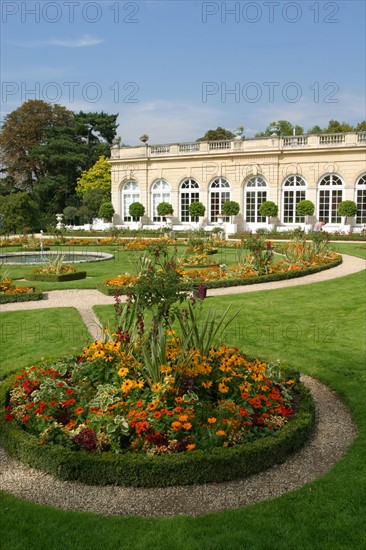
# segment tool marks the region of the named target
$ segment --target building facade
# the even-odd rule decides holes
[[[230,141],[197,142],[160,145],[143,144],[135,147],[113,147],[110,160],[112,171],[112,202],[116,213],[113,223],[123,227],[129,227],[132,221],[129,212],[129,205],[133,202],[141,202],[145,207],[145,215],[142,220],[144,226],[159,227],[165,220],[157,215],[157,205],[164,201],[172,204],[174,210],[173,225],[175,229],[190,227],[193,221],[189,213],[189,204],[194,201],[201,201],[207,207],[203,221],[208,229],[218,223],[223,202],[230,200],[240,203],[240,211],[233,221],[237,224],[238,230],[254,230],[267,225],[268,220],[260,216],[259,209],[261,203],[268,200],[277,203],[279,211],[277,219],[273,220],[280,230],[288,230],[303,224],[305,220],[296,214],[296,204],[303,199],[311,200],[315,205],[315,214],[307,221],[312,224],[319,219],[326,221],[328,231],[340,231],[344,222],[338,214],[337,207],[342,200],[354,200],[357,205],[357,215],[353,222],[355,231],[361,230],[366,224],[366,132],[282,137],[276,136],[251,139],[236,138]]]

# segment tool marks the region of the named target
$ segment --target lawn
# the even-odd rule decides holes
[[[187,517],[163,518],[108,517],[85,513],[68,512],[28,503],[3,493],[1,507],[1,547],[5,550],[40,550],[44,548],[66,550],[152,549],[161,550],[219,549],[282,550],[350,550],[366,548],[364,521],[366,514],[365,416],[366,392],[365,369],[365,271],[332,281],[284,289],[212,298],[203,301],[204,308],[214,306],[221,312],[230,304],[232,309],[241,308],[239,315],[226,332],[225,342],[239,346],[248,353],[280,360],[297,366],[300,371],[320,379],[337,392],[350,408],[358,429],[359,435],[345,456],[328,474],[305,486],[273,500],[234,510],[193,518]],[[6,339],[4,372],[14,371],[15,365],[24,366],[28,357],[31,362],[42,356],[48,356],[76,351],[83,342],[68,341],[67,333],[61,334],[59,345],[51,349],[48,330],[35,347],[17,336],[16,326],[24,320],[32,324],[52,322],[50,310],[16,313],[2,313],[3,322],[15,336]],[[364,257],[364,244],[336,244],[340,251]],[[102,320],[113,319],[113,307],[100,305],[96,310]],[[76,316],[60,322],[64,311],[59,309],[53,323],[80,323]]]

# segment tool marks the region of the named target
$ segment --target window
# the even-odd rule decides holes
[[[297,203],[306,198],[306,182],[301,176],[295,175],[287,177],[283,184],[283,205],[282,214],[284,223],[305,223],[305,217],[296,215],[296,209]]]
[[[163,217],[158,216],[157,211],[157,205],[162,202],[166,202],[171,203],[170,187],[169,183],[163,179],[159,179],[153,184],[152,189],[152,217],[154,222],[164,221]]]
[[[267,200],[267,185],[264,179],[258,176],[256,176],[249,179],[245,187],[245,220],[248,222],[258,223],[265,222],[266,218],[260,215],[259,212],[260,205]]]
[[[221,215],[222,207],[223,203],[230,200],[231,190],[229,182],[223,177],[219,177],[211,183],[209,192],[210,194],[210,222],[217,222],[218,215]],[[224,221],[230,221],[228,216],[224,218]]]
[[[358,180],[356,184],[356,201],[357,207],[356,224],[366,224],[366,174],[363,174]]]
[[[126,222],[132,221],[132,217],[129,214],[129,206],[134,202],[140,202],[140,191],[137,182],[131,180],[131,181],[126,182],[122,189],[121,200],[122,198],[121,210],[122,216],[122,220]]]
[[[323,220],[328,223],[341,223],[341,218],[338,214],[338,205],[343,199],[343,183],[341,179],[334,174],[328,174],[321,179],[319,183],[319,211],[318,216],[320,220]]]
[[[193,220],[189,213],[189,207],[192,202],[199,202],[199,184],[195,180],[191,178],[187,178],[181,183],[180,190],[180,220],[183,222],[191,222],[197,220]]]

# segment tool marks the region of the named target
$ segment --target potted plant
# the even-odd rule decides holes
[[[141,217],[144,216],[145,212],[145,208],[143,204],[139,202],[134,202],[130,204],[129,209],[129,213],[132,218],[131,227],[131,229],[140,229],[142,224],[141,223]]]
[[[225,216],[230,216],[230,223],[226,223],[226,234],[232,234],[236,233],[237,229],[237,224],[233,224],[233,217],[237,215],[238,214],[240,210],[240,206],[238,202],[234,201],[225,201],[222,206],[222,214]]]
[[[267,219],[267,224],[271,226],[270,229],[273,229],[273,224],[271,224],[271,218],[276,217],[278,213],[278,206],[272,201],[265,201],[260,205],[259,210],[259,212],[261,216],[265,216]]]
[[[313,225],[309,224],[309,216],[313,215],[315,211],[315,206],[313,202],[309,200],[305,199],[300,201],[299,201],[296,206],[296,212],[298,216],[302,216],[305,217],[305,229],[308,233],[312,226]]]
[[[205,211],[206,209],[202,202],[197,201],[193,201],[189,206],[189,211],[190,215],[193,219],[193,221],[197,222],[199,221],[199,217],[203,217],[205,215]]]
[[[157,205],[157,215],[163,218],[168,218],[166,217],[170,218],[163,221],[165,221],[169,224],[171,225],[172,221],[171,222],[170,216],[172,216],[174,211],[173,207],[170,203],[166,202],[163,201]]]
[[[344,226],[344,230],[350,232],[351,232],[352,226],[352,222],[349,224],[347,224],[347,218],[353,218],[356,216],[357,212],[357,206],[355,202],[351,200],[344,200],[346,201],[341,201],[338,205],[338,213],[343,219],[342,221]]]

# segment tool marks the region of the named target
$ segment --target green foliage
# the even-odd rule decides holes
[[[232,133],[232,132],[221,127],[219,127],[215,130],[209,130],[205,133],[203,137],[197,139],[196,141],[214,141],[227,140],[231,140],[235,138],[235,134]]]
[[[276,122],[271,122],[264,131],[256,134],[255,137],[268,137],[275,133],[281,136],[293,136],[293,131],[295,128],[296,135],[303,135],[304,131],[303,127],[297,125],[293,126],[289,121],[285,120],[280,120]]]
[[[194,218],[197,218],[205,215],[205,211],[206,209],[202,202],[198,201],[195,201],[189,204],[189,211],[190,215]]]
[[[261,216],[269,217],[273,217],[277,216],[278,212],[278,207],[274,202],[270,201],[264,201],[260,206],[259,211]]]
[[[222,214],[225,216],[235,216],[239,213],[240,209],[240,206],[238,202],[234,201],[225,201],[222,206]]]
[[[134,202],[130,204],[129,209],[129,213],[131,217],[132,217],[134,221],[138,221],[145,213],[145,208],[143,204],[139,202]]]
[[[172,215],[174,211],[173,212],[173,207],[170,203],[166,202],[163,201],[157,205],[157,214],[162,217],[166,216],[167,215]]]
[[[357,206],[355,202],[351,200],[343,200],[345,201],[341,201],[338,205],[338,214],[347,218],[348,217],[352,217],[356,216],[357,212]]]
[[[43,296],[42,290],[38,289],[34,287],[29,288],[33,288],[33,292],[28,293],[4,294],[0,294],[0,304],[12,303],[19,302],[24,302],[42,300]]]
[[[128,453],[117,456],[114,452],[92,453],[81,450],[77,452],[59,445],[39,444],[37,438],[28,434],[13,422],[4,420],[6,406],[10,389],[15,380],[10,376],[0,387],[0,443],[10,455],[33,467],[41,469],[57,478],[95,485],[108,485],[112,484],[137,487],[163,487],[210,482],[221,482],[245,477],[285,461],[289,454],[301,448],[311,435],[315,419],[315,407],[311,396],[307,390],[300,385],[300,409],[292,421],[285,425],[279,434],[229,448],[216,448],[209,452],[195,451],[151,457]]]
[[[37,220],[39,213],[39,209],[37,204],[30,196],[27,192],[20,192],[4,196],[0,196],[0,213],[2,217],[2,223],[0,227],[0,232],[5,233],[22,233],[25,228],[32,230],[33,229],[37,229]]]
[[[64,273],[57,274],[55,273],[30,273],[25,276],[26,280],[35,281],[59,282],[64,282],[78,280],[86,278],[86,271],[74,271],[76,272]]]
[[[78,210],[80,217],[87,222],[91,222],[93,218],[98,217],[100,208],[103,203],[110,201],[110,195],[106,194],[105,190],[98,188],[90,188],[85,191],[83,198],[83,202],[82,206]]]
[[[114,208],[111,202],[105,202],[101,204],[101,205],[98,212],[99,217],[104,219],[108,221],[111,221],[115,212]]]
[[[74,224],[75,218],[76,218],[78,214],[78,210],[76,207],[72,206],[68,206],[64,208],[63,213],[66,221],[73,222]]]
[[[87,191],[91,189],[99,189],[103,191],[103,195],[110,198],[111,188],[111,166],[105,156],[101,156],[91,168],[87,170],[85,170],[77,180],[77,184],[76,191],[80,196],[84,196]]]
[[[296,206],[296,212],[298,216],[309,216],[313,215],[315,210],[315,206],[313,202],[309,200],[304,199],[304,200],[299,201]]]

